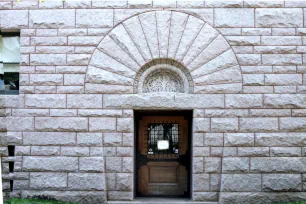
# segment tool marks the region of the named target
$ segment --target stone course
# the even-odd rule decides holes
[[[18,2],[0,1],[1,31],[20,30],[21,59],[20,68],[20,95],[0,96],[0,154],[2,158],[2,178],[5,198],[42,196],[65,201],[95,204],[116,201],[126,202],[134,199],[135,179],[135,141],[134,110],[187,110],[193,110],[191,186],[192,201],[220,203],[266,203],[306,200],[306,174],[306,54],[305,1],[128,1],[24,1]],[[157,58],[170,58],[182,64],[189,74],[193,90],[189,93],[138,93],[134,86],[136,78],[146,64]],[[15,148],[13,156],[8,149],[8,145]],[[14,172],[9,168],[13,162]]]

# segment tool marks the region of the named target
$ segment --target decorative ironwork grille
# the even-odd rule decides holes
[[[163,155],[165,156],[179,153],[178,139],[179,133],[179,124],[171,123],[149,123],[148,126],[148,154],[151,155]],[[161,144],[163,144],[163,148],[160,148]],[[168,147],[164,144],[167,144],[168,142]]]

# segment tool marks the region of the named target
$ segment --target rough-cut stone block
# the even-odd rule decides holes
[[[64,2],[64,8],[91,8],[91,2],[89,1],[66,1],[68,2]]]
[[[269,147],[238,147],[238,156],[251,157],[255,157],[268,156],[270,155],[269,151]]]
[[[66,55],[64,54],[31,54],[31,62],[30,60],[31,65],[66,65]]]
[[[104,161],[103,157],[81,157],[79,160],[79,170],[82,172],[104,172]]]
[[[30,13],[29,18],[29,27],[32,28],[74,28],[75,24],[75,10],[71,9],[66,9],[64,10],[30,10],[29,13]]]
[[[6,117],[6,127],[8,131],[16,131],[14,132],[23,131],[33,131],[34,129],[34,118],[32,117],[15,117],[10,116]]]
[[[68,54],[67,57],[67,65],[88,65],[90,57],[92,56],[88,54]]]
[[[250,171],[252,172],[273,173],[273,172],[278,173],[289,173],[287,172],[294,173],[304,173],[306,170],[306,158],[302,158],[282,157],[273,157],[267,158],[260,157],[256,158],[251,158],[250,161]]]
[[[102,146],[102,133],[78,133],[77,136],[77,142],[79,146]]]
[[[258,94],[242,94],[244,95],[238,94],[226,94],[225,99],[225,107],[228,108],[258,108],[262,107],[262,95]]]
[[[280,130],[283,131],[290,131],[297,132],[306,131],[306,117],[298,117],[300,118],[292,117],[287,117],[285,118],[280,118]]]
[[[198,191],[209,191],[209,174],[193,174],[193,190],[197,192]]]
[[[261,174],[224,174],[222,177],[221,187],[221,191],[228,192],[243,192],[247,191],[256,192],[261,191]]]
[[[262,180],[263,180],[262,186],[262,190],[265,191],[287,191],[285,192],[292,191],[302,191],[302,178],[300,174],[263,174]]]
[[[117,174],[116,185],[116,190],[127,191],[131,191],[133,188],[133,178],[132,174],[128,173],[119,173]]]
[[[237,8],[230,8],[226,9],[215,9],[215,26],[218,27],[254,27],[254,9],[250,9],[244,8],[243,9]]]
[[[90,131],[99,132],[103,132],[116,131],[116,119],[114,118],[89,118],[89,129]]]
[[[210,119],[208,118],[194,118],[193,123],[193,132],[197,133],[198,132],[208,132],[210,129]]]
[[[72,190],[96,190],[103,191],[105,188],[105,175],[101,173],[69,173],[68,176],[68,188]]]
[[[265,65],[301,65],[302,63],[302,55],[296,54],[263,54],[262,57],[262,64]]]
[[[293,45],[302,45],[302,40],[301,36],[262,36],[261,39],[261,45],[278,45],[278,46],[282,45],[286,46]]]
[[[220,173],[221,171],[221,158],[213,157],[206,157],[205,160],[205,165],[204,169],[205,173]]]
[[[262,8],[260,9],[256,9],[255,13],[256,17],[255,21],[256,23],[256,27],[303,27],[303,10],[299,8],[276,8],[270,9],[266,8]]]
[[[59,156],[60,154],[60,146],[32,146],[31,149],[31,155],[34,156]]]
[[[297,85],[301,85],[302,83],[302,75],[300,74],[266,74],[265,77],[265,84],[268,85],[292,85],[290,86]]]
[[[122,133],[104,133],[103,138],[103,144],[106,146],[120,146],[122,143]]]
[[[41,173],[33,172],[31,173],[30,174],[30,188],[34,190],[34,189],[41,190],[59,190],[63,189],[67,187],[67,173]]]
[[[224,8],[239,8],[243,7],[243,1],[239,1],[240,0],[236,1],[206,1],[205,3],[205,7],[209,7]]]
[[[67,38],[65,37],[31,37],[31,45],[41,46],[45,45],[52,46],[50,45],[55,46],[60,46],[67,45]]]
[[[128,2],[127,1],[93,1],[92,4],[92,8],[126,8],[128,4]]]
[[[244,7],[259,8],[273,8],[284,7],[284,2],[282,1],[269,1],[265,0],[267,1],[244,1]]]
[[[306,137],[305,133],[256,133],[255,141],[255,145],[258,146],[284,147],[287,146],[304,146],[306,143]]]
[[[30,77],[30,84],[33,85],[63,85],[63,75],[61,74],[31,74]]]
[[[26,145],[74,145],[76,144],[75,139],[76,139],[76,135],[75,133],[53,132],[55,133],[45,132],[24,132],[23,135],[23,143]]]
[[[223,163],[222,172],[225,173],[244,173],[249,172],[249,158],[245,157],[227,157],[223,159]]]
[[[302,94],[265,94],[264,97],[264,103],[265,107],[276,108],[305,108],[306,106],[306,102],[305,104],[306,98],[306,96]]]
[[[254,144],[254,134],[252,133],[225,133],[224,138],[224,146],[253,146]]]
[[[102,95],[94,94],[71,94],[67,95],[67,108],[102,108]]]
[[[48,157],[28,156],[24,156],[23,159],[23,164],[22,166],[24,171],[61,171],[65,172],[70,171],[77,171],[78,169],[78,158],[76,157]]]
[[[128,4],[129,8],[139,8],[137,9],[144,8],[151,8],[152,6],[152,1],[150,0],[130,0],[128,1],[129,5]]]
[[[61,155],[64,156],[89,156],[89,147],[61,147]]]
[[[301,148],[299,147],[272,147],[270,148],[271,156],[285,157],[289,157],[291,156],[293,157],[297,157],[301,156]]]
[[[133,118],[118,118],[117,121],[117,131],[122,132],[133,132],[134,128],[134,122]]]
[[[240,130],[242,131],[261,132],[269,132],[278,131],[278,119],[276,118],[240,118]]]
[[[230,132],[237,131],[238,129],[238,119],[236,118],[212,118],[211,121],[211,131],[214,132]]]
[[[113,25],[113,10],[107,9],[96,9],[92,10],[86,9],[80,9],[76,10],[76,27],[81,28],[95,28],[112,27]]]
[[[1,28],[5,29],[9,29],[9,28],[13,29],[20,28],[27,28],[28,26],[29,17],[28,12],[27,10],[2,10],[0,11],[1,23]]]
[[[77,117],[36,117],[35,122],[35,126],[36,130],[43,131],[87,131],[88,129],[88,120],[87,118]]]
[[[229,43],[231,45],[236,46],[234,45],[239,46],[256,45],[260,45],[260,36],[225,36],[225,37]]]

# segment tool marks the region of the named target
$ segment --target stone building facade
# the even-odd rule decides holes
[[[0,26],[2,32],[20,31],[20,88],[19,95],[0,96],[0,123],[3,189],[5,197],[44,197],[83,203],[98,203],[118,201],[126,203],[135,199],[136,178],[136,138],[135,113],[140,110],[193,110],[190,156],[190,202],[217,203],[267,203],[306,200],[306,58],[305,17],[306,1],[145,1],[44,1],[0,2]]]

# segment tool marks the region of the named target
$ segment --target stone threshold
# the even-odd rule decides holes
[[[197,201],[193,201],[189,199],[179,198],[136,198],[132,201],[107,201],[107,204],[154,204],[158,203],[169,204],[181,204],[179,203],[186,204],[218,204],[218,202],[207,202]]]

